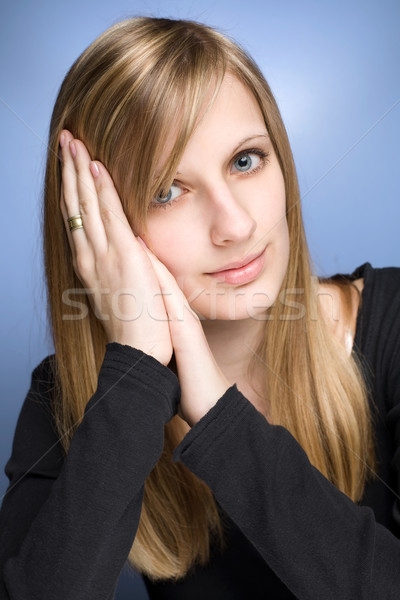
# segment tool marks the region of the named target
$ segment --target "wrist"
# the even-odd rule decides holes
[[[183,410],[181,404],[179,404],[178,411],[178,415],[191,427],[197,424],[211,409],[215,404],[202,407],[196,407],[196,410]]]

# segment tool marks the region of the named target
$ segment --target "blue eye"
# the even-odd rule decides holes
[[[165,205],[172,202],[173,201],[182,194],[182,190],[178,185],[174,184],[169,188],[169,189],[167,194],[165,196],[163,191],[160,195],[155,198],[154,203],[156,205]]]
[[[239,157],[237,157],[233,163],[235,169],[240,172],[247,172],[251,171],[255,169],[259,166],[262,159],[258,153],[252,152],[242,153]]]

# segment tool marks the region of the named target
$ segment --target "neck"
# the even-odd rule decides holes
[[[213,356],[227,379],[232,383],[242,380],[246,377],[247,367],[257,347],[265,322],[252,319],[244,319],[242,320],[227,320],[223,321],[213,320],[208,320],[202,321],[203,329]]]

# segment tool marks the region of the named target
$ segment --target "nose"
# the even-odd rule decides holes
[[[239,200],[225,182],[216,185],[215,183],[208,191],[208,213],[210,217],[210,235],[212,242],[216,245],[223,246],[248,240],[252,235],[256,229],[257,223],[251,215],[249,211],[249,206],[251,206],[251,199],[247,199],[247,206],[244,199]]]

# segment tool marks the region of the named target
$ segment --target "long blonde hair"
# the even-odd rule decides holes
[[[85,143],[93,159],[101,161],[111,173],[131,226],[145,225],[148,203],[163,189],[168,189],[204,103],[216,92],[227,70],[237,77],[255,97],[260,107],[285,180],[290,248],[289,265],[280,291],[295,289],[303,293],[295,299],[305,307],[302,318],[284,302],[277,302],[271,308],[265,331],[250,368],[251,373],[260,357],[264,366],[264,382],[271,422],[285,426],[304,448],[312,464],[353,500],[361,499],[368,471],[374,464],[371,421],[365,384],[355,356],[349,356],[325,323],[317,297],[317,279],[313,273],[303,227],[296,172],[286,132],[273,96],[262,74],[248,55],[227,37],[208,27],[194,22],[147,18],[134,18],[113,26],[97,39],[75,62],[62,84],[52,116],[44,193],[44,250],[49,312],[56,355],[54,411],[57,427],[67,453],[71,438],[83,416],[85,405],[96,389],[98,373],[104,356],[106,340],[101,323],[96,317],[87,298],[79,294],[82,286],[73,269],[72,258],[59,205],[61,176],[58,160],[58,139],[63,127]],[[151,578],[180,578],[195,563],[207,563],[211,541],[223,539],[222,526],[211,491],[185,467],[172,461],[172,451],[186,433],[185,425],[177,415],[167,424],[164,453],[146,481],[143,508],[137,533],[129,558],[131,564]],[[67,319],[63,291],[78,289],[79,302],[86,301],[87,315],[82,319],[72,306]],[[153,177],[172,124],[179,124],[174,145],[163,169]]]

